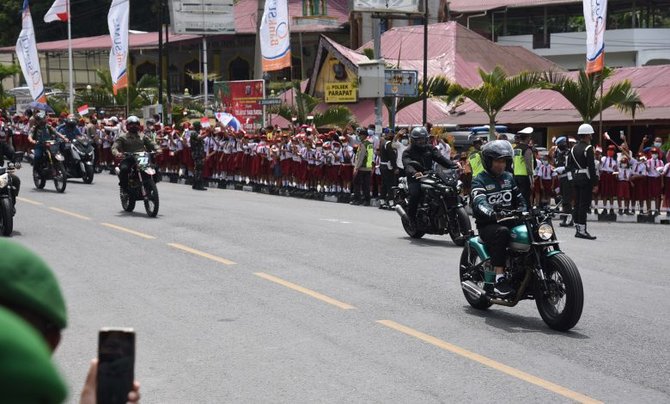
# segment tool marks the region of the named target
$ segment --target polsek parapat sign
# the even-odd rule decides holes
[[[337,83],[325,83],[325,103],[355,103],[357,100],[356,88],[353,82],[339,82]]]
[[[606,29],[607,7],[607,0],[583,0],[583,8],[586,30],[587,41],[586,66],[586,73],[590,74],[602,71],[604,67],[604,37]]]

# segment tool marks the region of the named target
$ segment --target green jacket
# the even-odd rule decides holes
[[[527,204],[516,184],[513,175],[506,171],[496,178],[491,176],[486,170],[474,178],[472,183],[471,198],[472,210],[478,227],[496,222],[494,206],[499,206],[509,210],[519,208],[527,210]]]
[[[117,156],[126,153],[134,153],[146,151],[158,151],[159,147],[148,137],[141,134],[134,134],[129,132],[118,137],[115,141],[112,148],[112,155]]]

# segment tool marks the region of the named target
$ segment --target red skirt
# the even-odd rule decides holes
[[[320,181],[324,179],[324,168],[326,168],[322,165],[314,165],[313,167],[312,165],[311,179],[315,181]]]
[[[191,154],[190,148],[184,148],[181,152],[180,159],[180,163],[190,169],[192,169],[194,165]]]
[[[542,190],[545,196],[551,196],[553,193],[552,184],[553,186],[553,180],[546,180],[542,179],[541,182],[542,186]]]
[[[255,177],[259,176],[260,175],[261,163],[262,158],[260,155],[256,155],[251,157],[250,172],[250,176]]]
[[[670,208],[670,176],[666,176],[664,179],[665,183],[664,188],[664,192],[666,204],[666,206]]]
[[[247,176],[249,176],[251,172],[252,158],[253,157],[247,154],[244,154],[242,160],[242,164],[241,169],[242,175]]]
[[[622,181],[618,181],[618,190],[617,195],[618,199],[623,200],[630,200],[631,196],[631,189],[630,182],[621,180]]]
[[[101,162],[104,162],[109,165],[110,164],[113,162],[112,154],[111,152],[111,148],[104,148],[103,146],[102,151]]]
[[[327,166],[325,169],[324,175],[326,180],[330,183],[337,183],[339,179],[340,166],[338,165],[335,165],[331,166]]]
[[[342,181],[344,183],[351,183],[353,180],[353,167],[354,166],[346,164],[348,165],[341,165],[339,171],[339,177]]]
[[[599,183],[599,193],[602,198],[610,198],[614,197],[617,193],[617,177],[613,173],[607,172],[601,172]]]
[[[633,185],[634,185],[632,194],[634,201],[643,201],[647,200],[648,196],[647,183],[647,177],[637,178],[633,179]]]
[[[298,173],[297,177],[298,181],[302,182],[306,182],[308,179],[309,172],[309,167],[308,162],[304,161],[303,161],[299,163]]]
[[[647,180],[648,198],[653,199],[660,197],[662,194],[662,179],[659,175],[659,177],[648,177]]]
[[[283,177],[291,177],[292,175],[293,161],[290,159],[285,159],[280,161],[281,172]]]
[[[203,170],[203,177],[208,178],[212,177],[213,173],[213,166],[215,163],[215,155],[211,155],[213,156],[206,157],[205,160]]]

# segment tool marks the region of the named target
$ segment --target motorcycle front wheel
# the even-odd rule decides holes
[[[33,176],[34,184],[37,189],[42,189],[45,187],[46,183],[46,179],[41,176],[37,167],[33,167]]]
[[[83,182],[86,184],[90,184],[93,182],[94,176],[94,170],[93,166],[89,165],[85,165],[85,171],[83,174]]]
[[[146,212],[149,217],[156,217],[158,213],[159,207],[159,200],[158,191],[156,185],[153,180],[149,180],[145,182],[145,190],[147,194],[146,198],[144,199],[144,203]]]
[[[63,164],[59,162],[56,166],[57,172],[53,179],[56,190],[59,193],[64,193],[67,183],[67,175],[65,170]]]
[[[7,237],[11,235],[13,230],[13,224],[12,203],[9,198],[2,198],[0,201],[0,232],[3,236]]]
[[[461,208],[456,209],[454,216],[450,218],[449,229],[449,233],[452,241],[458,246],[464,246],[467,239],[471,234],[472,231],[471,224],[469,217],[467,213],[463,207],[459,207]]]
[[[560,253],[547,258],[544,270],[547,281],[548,289],[545,293],[538,291],[536,298],[536,303],[539,313],[546,324],[551,328],[558,331],[566,331],[574,327],[580,319],[583,307],[583,284],[577,266],[567,255]]]
[[[466,246],[463,250],[460,261],[460,268],[459,272],[460,276],[460,282],[471,281],[483,289],[485,285],[484,275],[483,271],[472,270],[471,268],[480,263],[481,259],[475,250],[471,246]],[[463,289],[464,296],[468,303],[474,308],[480,310],[484,310],[490,307],[493,304],[488,300],[482,297],[478,298],[474,297],[470,293]]]

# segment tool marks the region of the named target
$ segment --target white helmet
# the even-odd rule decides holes
[[[577,134],[580,136],[586,135],[593,134],[595,133],[593,127],[589,124],[585,123],[579,126]]]

